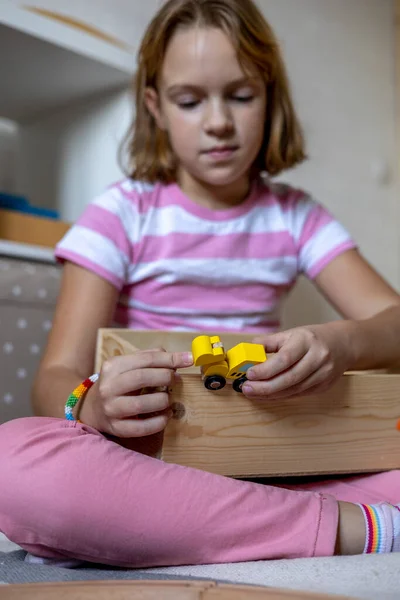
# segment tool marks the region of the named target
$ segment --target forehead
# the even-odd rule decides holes
[[[221,29],[201,27],[179,28],[173,36],[169,44],[165,55],[161,72],[161,83],[167,86],[185,83],[206,87],[223,86],[234,80],[237,80],[249,74],[249,69],[246,74],[239,62],[236,50],[227,35]]]

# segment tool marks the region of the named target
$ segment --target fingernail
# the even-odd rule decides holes
[[[250,369],[249,369],[246,374],[247,377],[251,379],[252,378],[254,377],[254,371],[253,371]]]
[[[193,363],[193,357],[192,353],[188,352],[189,353],[183,353],[182,356],[182,360],[185,365],[192,365]]]
[[[249,385],[248,384],[244,384],[242,387],[242,392],[245,394],[251,393],[253,392],[253,388]]]

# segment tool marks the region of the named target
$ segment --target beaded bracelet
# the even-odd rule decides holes
[[[84,396],[87,392],[98,379],[100,374],[94,374],[85,380],[78,386],[75,388],[69,397],[65,405],[65,419],[72,421],[76,421],[76,420],[73,414],[73,409],[77,404]]]

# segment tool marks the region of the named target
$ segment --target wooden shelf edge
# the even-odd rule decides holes
[[[6,241],[52,248],[58,243],[68,230],[71,225],[65,222],[7,210],[0,209],[0,239]]]

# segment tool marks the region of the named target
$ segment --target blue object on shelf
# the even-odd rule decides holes
[[[0,192],[0,208],[24,213],[42,217],[46,218],[57,219],[61,218],[58,212],[54,210],[32,206],[26,198]]]

